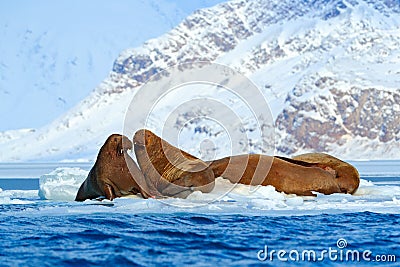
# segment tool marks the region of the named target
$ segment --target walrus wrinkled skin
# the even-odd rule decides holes
[[[150,131],[143,129],[136,132],[133,139],[134,145],[134,149],[139,166],[148,182],[152,183],[156,188],[160,192],[165,196],[180,197],[185,198],[194,191],[210,192],[214,188],[215,180],[213,171],[201,160],[173,146]]]
[[[328,166],[336,171],[336,180],[338,183],[342,193],[347,193],[352,194],[358,189],[360,182],[360,176],[356,168],[350,164],[332,156],[324,153],[308,153],[293,157],[294,160],[296,160],[314,164],[317,164],[317,166]]]
[[[112,200],[117,197],[141,193],[144,198],[148,198],[150,196],[159,196],[160,194],[157,190],[151,186],[148,186],[141,172],[134,161],[127,155],[127,150],[132,149],[132,143],[127,137],[117,134],[111,134],[108,138],[100,150],[95,163],[88,175],[88,176],[79,189],[75,199],[77,201],[83,201],[87,199],[94,199],[104,195],[108,200]],[[140,186],[136,183],[139,182]]]
[[[338,183],[336,176],[336,170],[323,164],[317,164],[279,157],[274,157],[265,155],[253,154],[248,155],[241,155],[228,157],[208,162],[214,173],[215,178],[222,177],[228,179],[233,183],[239,183],[249,185],[273,185],[277,191],[304,196],[315,196],[314,192],[319,192],[324,194],[341,193],[342,191]]]

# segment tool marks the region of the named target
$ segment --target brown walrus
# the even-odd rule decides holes
[[[242,155],[227,157],[221,159],[208,162],[214,173],[215,177],[222,177],[228,179],[233,183],[240,183],[248,185],[271,185],[275,187],[277,191],[308,196],[314,195],[313,191],[325,194],[339,193],[342,192],[336,177],[336,171],[334,168],[320,164],[309,163],[296,160],[257,154],[252,154],[248,155]]]
[[[332,156],[324,153],[308,153],[293,157],[294,160],[296,160],[305,162],[324,166],[328,166],[336,171],[336,180],[338,183],[342,193],[347,193],[352,194],[358,189],[360,182],[360,176],[356,168],[350,164]]]
[[[133,139],[134,143],[134,149],[139,166],[147,180],[154,184],[157,190],[166,196],[180,197],[184,198],[194,191],[210,192],[214,188],[215,180],[213,171],[209,168],[205,162],[173,146],[150,131],[143,129],[136,132]]]
[[[75,199],[77,201],[83,201],[87,199],[92,199],[104,196],[109,200],[126,195],[141,193],[144,198],[148,198],[150,196],[160,196],[160,193],[151,185],[147,184],[141,172],[134,161],[127,155],[127,150],[132,149],[132,143],[127,137],[117,134],[111,134],[108,138],[100,150],[95,163],[88,175],[88,176],[79,189]]]

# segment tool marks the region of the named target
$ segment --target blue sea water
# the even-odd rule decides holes
[[[111,216],[105,213],[83,215],[26,217],[8,217],[0,216],[1,245],[0,258],[0,265],[9,266],[179,266],[223,266],[274,265],[285,264],[276,258],[260,261],[257,254],[267,246],[272,250],[313,250],[317,253],[330,248],[339,250],[336,243],[339,238],[344,238],[348,244],[347,249],[363,251],[368,249],[372,251],[371,260],[377,255],[388,255],[399,254],[400,235],[399,229],[400,215],[364,212],[336,215],[323,214],[316,216],[282,216],[278,217],[260,216],[191,214],[186,213],[174,214],[120,214]],[[358,261],[341,261],[339,256],[336,260],[325,259],[321,261],[291,261],[291,263],[300,263],[309,265],[332,266],[342,263],[356,264]],[[365,264],[374,262],[360,261]]]
[[[353,202],[343,201],[347,205],[362,205],[366,201],[365,209],[336,212],[335,206],[343,202],[336,202],[328,209],[311,215],[295,209],[287,213],[254,211],[239,208],[222,212],[208,212],[204,209],[175,209],[164,212],[144,211],[138,213],[124,205],[134,200],[118,201],[112,206],[87,205],[82,203],[41,200],[28,189],[20,191],[8,191],[3,188],[3,195],[8,195],[21,202],[0,204],[0,266],[210,266],[261,266],[302,265],[306,266],[371,265],[399,266],[400,258],[400,214],[397,210],[396,199],[391,202],[385,198],[363,198]],[[370,180],[382,185],[400,183],[400,174],[393,166],[381,171],[382,177],[367,171],[363,174]],[[376,212],[367,211],[369,205],[377,205],[383,209]],[[326,205],[326,199],[322,198],[316,205]],[[352,258],[352,253],[359,255],[360,259]],[[3,180],[1,187],[8,183]],[[391,205],[388,213],[387,205]],[[380,169],[372,168],[374,172]]]

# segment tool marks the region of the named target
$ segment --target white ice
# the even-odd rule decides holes
[[[39,197],[42,199],[62,201],[73,201],[80,186],[86,178],[89,172],[78,168],[58,168],[52,172],[48,174],[42,175],[39,180]]]
[[[0,205],[17,204],[28,204],[35,203],[35,200],[37,200],[38,192],[37,190],[4,190],[0,188]]]
[[[110,213],[114,212],[123,213],[169,213],[180,212],[226,214],[261,214],[274,216],[279,215],[301,215],[331,213],[360,212],[366,211],[382,213],[391,213],[398,214],[400,210],[400,182],[387,185],[378,185],[366,180],[361,179],[360,187],[354,195],[344,194],[337,194],[327,195],[319,194],[315,197],[303,197],[277,192],[273,186],[249,186],[239,184],[235,185],[222,178],[217,178],[214,190],[209,193],[194,192],[186,199],[169,198],[160,200],[150,199],[143,199],[139,196],[134,196],[116,199],[112,202],[108,201],[101,202],[88,200],[82,203],[74,202],[73,200],[80,185],[86,177],[88,172],[78,168],[60,168],[40,178],[40,190],[23,191],[19,190],[0,190],[0,204],[22,204],[35,203],[39,204],[39,212],[45,214],[58,214],[73,213],[82,214],[103,212]],[[18,212],[38,212],[37,208]],[[42,199],[37,198],[39,194]]]

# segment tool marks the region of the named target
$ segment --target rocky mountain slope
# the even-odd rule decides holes
[[[277,154],[291,155],[309,151],[325,151],[347,159],[400,158],[400,7],[398,1],[378,1],[362,0],[340,1],[336,0],[312,1],[242,1],[229,2],[196,12],[167,34],[147,42],[141,47],[125,50],[116,60],[109,77],[87,98],[65,115],[48,126],[33,132],[15,133],[3,133],[0,142],[7,149],[0,152],[0,161],[21,160],[33,160],[92,159],[108,133],[117,131],[121,132],[124,114],[133,95],[148,78],[177,63],[197,61],[209,61],[225,64],[246,75],[260,88],[271,106],[276,130],[275,146]],[[32,151],[25,151],[26,144],[33,144]]]

